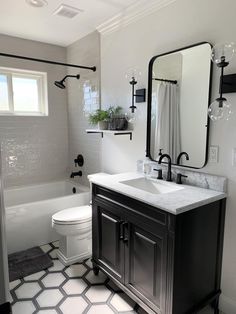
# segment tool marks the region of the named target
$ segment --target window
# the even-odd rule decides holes
[[[0,115],[30,115],[43,116],[48,115],[47,90],[47,74],[43,72],[35,72],[23,70],[15,69],[4,68],[0,68]]]

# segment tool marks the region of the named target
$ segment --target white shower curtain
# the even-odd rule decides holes
[[[177,84],[166,83],[162,82],[157,84],[157,107],[156,118],[155,139],[156,141],[154,146],[155,152],[155,158],[157,161],[158,157],[159,149],[163,149],[163,153],[166,153],[170,155],[174,163],[176,162],[178,154],[181,152],[180,129],[180,122],[179,101],[177,93]]]

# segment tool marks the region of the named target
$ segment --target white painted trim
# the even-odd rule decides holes
[[[156,11],[157,11],[166,6],[178,0],[140,0],[135,3],[136,4],[131,5],[122,12],[116,15],[112,18],[103,23],[96,28],[98,32],[99,32],[103,35],[105,35],[109,34],[130,24],[142,18],[151,14]]]
[[[220,303],[219,308],[223,313],[227,314],[231,314],[236,313],[236,301],[227,297],[226,296],[222,294],[220,297]]]

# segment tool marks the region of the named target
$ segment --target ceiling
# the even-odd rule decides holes
[[[25,0],[7,0],[1,1],[0,20],[0,33],[12,36],[54,44],[62,46],[67,46],[74,42],[80,38],[85,36],[96,29],[100,25],[114,16],[120,13],[125,12],[128,7],[138,2],[137,0],[47,0],[48,5],[40,8],[36,8],[28,5]],[[84,11],[73,18],[69,19],[61,16],[53,15],[54,12],[62,3],[79,9]]]

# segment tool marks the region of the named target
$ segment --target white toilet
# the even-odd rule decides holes
[[[92,207],[88,205],[65,209],[58,212],[52,216],[52,226],[60,236],[58,253],[57,254],[60,261],[65,265],[70,265],[82,261],[87,258],[91,257],[92,251]],[[96,173],[88,176],[89,181],[92,177],[99,176],[104,176],[109,174],[101,173]]]

